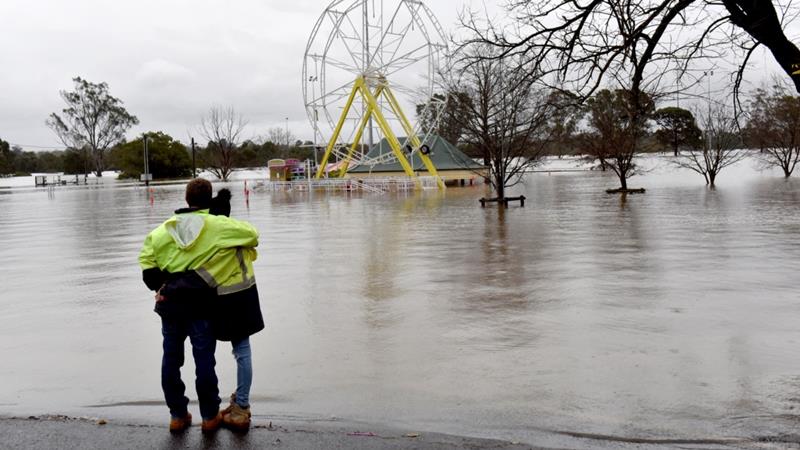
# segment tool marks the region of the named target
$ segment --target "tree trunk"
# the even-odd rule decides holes
[[[800,92],[800,50],[786,38],[775,8],[771,1],[763,0],[722,0],[730,15],[731,22],[743,29],[757,41],[769,48],[777,62],[781,65],[782,69],[790,76],[795,85],[797,91]]]
[[[505,196],[505,187],[503,181],[500,177],[496,177],[496,184],[495,188],[498,200],[499,199],[503,199]]]
[[[712,187],[716,186],[715,185],[716,172],[710,171],[708,175],[708,179],[707,184],[708,184]]]
[[[102,177],[102,173],[104,169],[104,164],[103,155],[101,150],[96,150],[92,152],[94,156],[95,173],[97,177]]]
[[[627,190],[628,189],[627,185],[627,181],[626,176],[621,170],[619,176],[619,177],[621,185],[621,189],[623,190]]]

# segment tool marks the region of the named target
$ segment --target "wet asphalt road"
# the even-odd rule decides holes
[[[41,419],[21,418],[0,419],[0,449],[85,449],[140,449],[144,448],[161,449],[263,449],[267,448],[286,449],[332,450],[343,449],[449,449],[464,448],[477,449],[524,450],[536,448],[525,444],[462,437],[431,433],[420,433],[416,436],[409,436],[407,432],[386,429],[360,433],[351,430],[294,424],[290,427],[276,426],[269,428],[262,426],[256,427],[246,434],[236,434],[224,429],[211,436],[204,436],[200,431],[199,424],[194,424],[187,432],[175,435],[170,434],[164,426],[109,423],[100,425],[95,421],[62,417]]]

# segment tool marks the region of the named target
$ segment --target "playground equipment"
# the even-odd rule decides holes
[[[446,97],[434,95],[435,81],[447,57],[447,42],[442,28],[428,7],[420,0],[333,0],[315,24],[306,48],[303,67],[303,95],[308,116],[315,131],[315,138],[328,143],[315,177],[344,177],[349,168],[362,165],[371,166],[398,161],[408,177],[416,179],[417,175],[409,161],[416,154],[422,161],[429,175],[435,178],[440,189],[445,186],[428,154],[430,150],[426,143],[430,132],[435,126],[447,101]],[[367,157],[370,149],[384,138],[392,150],[377,156]],[[407,110],[415,111],[430,125],[426,131],[408,119]],[[332,156],[337,161],[335,167],[328,166]],[[402,130],[402,142],[394,130]]]

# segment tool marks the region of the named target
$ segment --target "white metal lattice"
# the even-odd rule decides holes
[[[436,123],[446,103],[446,98],[434,99],[438,77],[448,55],[447,41],[443,29],[430,10],[421,0],[334,0],[325,9],[314,26],[305,51],[303,66],[303,93],[307,114],[314,130],[316,144],[326,146],[331,137],[357,77],[363,76],[373,90],[379,79],[385,79],[411,121],[418,136],[424,141],[428,139],[415,118],[424,114]],[[338,158],[343,158],[347,152],[345,147],[354,139],[357,126],[367,108],[359,98],[348,116],[333,153]],[[379,128],[370,122],[362,140],[367,150],[384,138]],[[373,165],[392,161],[393,156],[383,156],[375,160],[367,160],[364,152],[358,152],[350,167],[360,164]],[[388,105],[381,102],[381,111],[389,119],[393,132],[404,136]],[[417,115],[417,105],[423,106]],[[404,148],[408,142],[401,142]]]

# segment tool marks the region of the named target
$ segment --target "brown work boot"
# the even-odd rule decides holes
[[[201,431],[205,434],[211,434],[216,432],[220,427],[222,423],[222,414],[220,411],[214,418],[210,419],[204,419],[202,422]]]
[[[250,428],[251,416],[250,407],[244,408],[234,402],[225,410],[222,421],[226,427],[236,431],[246,432]]]
[[[177,418],[173,417],[170,422],[169,427],[170,432],[175,433],[179,433],[184,431],[191,426],[192,418],[191,414],[187,412],[185,416]]]

